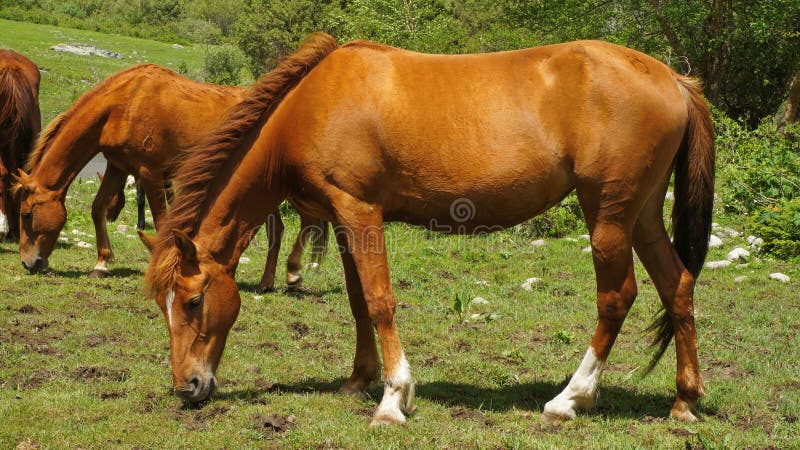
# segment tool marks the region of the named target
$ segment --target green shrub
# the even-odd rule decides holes
[[[755,213],[750,221],[750,228],[753,234],[764,239],[762,250],[766,253],[781,259],[790,259],[800,257],[800,197],[791,200],[783,201],[777,204],[762,208]]]
[[[561,203],[538,216],[521,225],[519,229],[525,235],[531,237],[544,237],[557,238],[562,237],[579,232],[586,233],[586,229],[583,214],[576,196],[573,192],[564,199]]]
[[[247,61],[245,56],[238,48],[227,45],[222,46],[210,49],[206,56],[205,66],[206,68],[206,81],[217,84],[238,85],[241,81],[241,73]]]
[[[800,196],[800,126],[787,127],[784,134],[779,133],[775,124],[771,119],[764,120],[756,130],[749,131],[737,122],[715,110],[717,157],[717,192],[721,195],[726,213],[747,214],[759,209],[776,203],[781,199],[791,199]]]

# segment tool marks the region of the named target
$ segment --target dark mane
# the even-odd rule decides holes
[[[85,93],[64,112],[58,115],[41,134],[25,166],[25,170],[30,173],[38,164],[44,156],[51,142],[58,134],[63,125],[72,117],[76,110],[87,104],[97,95],[113,88],[120,79],[132,73],[137,72],[156,69],[165,70],[157,66],[149,64],[144,64],[131,67],[110,76],[96,86]]]
[[[0,104],[0,133],[6,141],[0,144],[0,148],[5,147],[3,158],[12,158],[13,162],[9,160],[2,161],[6,167],[19,167],[31,149],[33,141],[38,133],[38,111],[36,86],[30,81],[26,73],[28,66],[20,65],[16,59],[11,59],[10,62],[0,64],[0,99],[4,100]]]
[[[203,138],[195,146],[184,151],[178,157],[174,180],[177,192],[167,216],[160,224],[156,238],[151,267],[148,271],[146,283],[151,287],[169,285],[176,263],[172,235],[173,228],[183,230],[193,237],[200,221],[206,212],[209,200],[209,187],[218,176],[223,165],[247,152],[249,148],[243,144],[257,126],[269,117],[283,98],[318,64],[329,54],[339,47],[335,39],[324,33],[313,33],[296,51],[281,62],[277,68],[265,75],[250,87],[243,100],[228,111],[221,125]]]

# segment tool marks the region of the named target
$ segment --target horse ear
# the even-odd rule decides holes
[[[145,246],[151,254],[152,254],[155,243],[155,238],[146,234],[142,231],[137,229],[137,233],[140,239]]]
[[[19,185],[24,186],[26,185],[29,178],[29,175],[22,170],[23,169],[18,169],[18,173],[12,173],[12,177],[16,180]]]
[[[193,261],[197,261],[197,252],[195,244],[192,240],[184,231],[177,229],[173,229],[172,231],[175,244],[178,249],[182,254],[184,260]]]

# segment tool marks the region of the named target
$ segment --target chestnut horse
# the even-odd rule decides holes
[[[64,201],[68,188],[81,169],[97,154],[102,152],[109,163],[92,206],[92,213],[97,239],[98,260],[89,276],[100,277],[109,274],[108,263],[112,257],[106,221],[115,219],[124,204],[124,186],[128,174],[133,174],[140,180],[150,205],[155,225],[159,224],[166,211],[164,187],[179,150],[189,148],[205,132],[220,123],[226,111],[245,96],[246,88],[214,85],[196,82],[155,65],[139,65],[117,73],[86,93],[67,111],[56,118],[45,130],[26,167],[32,174],[19,173],[22,206],[20,252],[21,263],[33,273],[44,268],[66,220]],[[261,290],[273,289],[283,223],[276,212],[270,216],[270,248],[265,271],[259,286]],[[290,285],[297,285],[301,278],[299,272],[303,246],[315,221],[302,216],[303,231],[299,235],[289,260],[287,278]]]
[[[587,352],[567,387],[544,407],[543,418],[552,421],[574,418],[577,410],[592,405],[601,371],[637,292],[632,251],[636,251],[658,291],[665,310],[654,325],[658,332],[654,364],[675,336],[677,355],[677,398],[670,413],[680,420],[695,420],[694,405],[704,392],[697,356],[692,292],[707,251],[713,201],[714,151],[711,118],[698,84],[645,54],[604,42],[582,41],[517,51],[468,55],[427,55],[359,41],[340,47],[329,35],[317,34],[254,87],[249,96],[232,109],[227,121],[203,139],[177,170],[175,201],[157,236],[145,282],[164,315],[169,330],[174,391],[187,401],[202,401],[216,389],[215,375],[229,331],[239,312],[240,299],[234,279],[238,259],[263,217],[288,197],[302,212],[331,221],[336,229],[357,336],[353,373],[341,390],[357,394],[378,377],[379,365],[373,325],[381,341],[385,390],[371,424],[403,423],[412,407],[413,383],[395,322],[395,305],[383,235],[385,221],[401,221],[464,233],[513,226],[553,206],[575,189],[588,225],[597,285],[598,326]],[[670,241],[662,217],[663,202],[673,168],[675,173],[674,243]],[[454,214],[453,205],[470,204],[471,214]]]
[[[40,74],[37,66],[27,58],[11,50],[0,50],[0,241],[8,234],[14,237],[19,235],[17,217],[20,205],[11,195],[12,176],[18,168],[22,167],[30,152],[34,141],[42,128],[38,98],[39,92]]]

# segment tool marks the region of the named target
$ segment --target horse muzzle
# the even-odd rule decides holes
[[[207,377],[194,375],[181,384],[176,384],[174,387],[174,391],[184,402],[195,403],[203,401],[210,397],[217,390],[217,382],[214,376]]]
[[[40,272],[44,270],[48,267],[48,261],[38,256],[34,258],[22,258],[21,262],[24,268],[30,272],[31,274]]]

